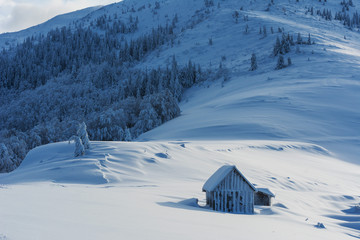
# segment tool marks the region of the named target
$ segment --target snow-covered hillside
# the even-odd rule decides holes
[[[204,64],[218,65],[221,61],[231,71],[228,82],[219,81],[206,83],[187,92],[181,104],[182,116],[141,136],[140,140],[187,139],[277,139],[297,140],[316,143],[324,146],[344,160],[358,162],[360,143],[360,112],[357,106],[360,102],[360,70],[359,63],[360,36],[358,32],[347,29],[338,21],[326,21],[320,17],[305,15],[305,5],[314,6],[318,9],[339,9],[340,4],[322,4],[311,1],[296,3],[279,2],[270,7],[270,11],[263,11],[264,7],[257,3],[244,7],[238,25],[234,21],[230,13],[244,4],[228,1],[223,1],[220,8],[206,20],[180,36],[180,44],[166,50],[158,57],[153,55],[145,64],[151,64],[165,60],[174,54],[185,62],[189,59]],[[282,35],[278,33],[271,34],[270,27],[276,32],[279,27],[292,34],[301,33],[304,39],[309,32],[316,44],[311,46],[301,45],[297,54],[295,47],[285,57],[291,57],[293,66],[275,72],[276,59],[271,56],[276,37]],[[256,53],[259,68],[254,72],[249,72],[251,54]],[[259,28],[267,27],[267,37],[259,33]],[[247,24],[250,30],[248,34],[243,34]],[[208,45],[208,38],[212,38],[214,44]],[[248,16],[249,21],[243,21],[242,16]]]
[[[13,172],[0,177],[1,206],[0,233],[7,239],[99,239],[99,237],[107,239],[119,238],[130,239],[216,239],[221,238],[238,239],[240,233],[242,239],[258,239],[266,236],[269,239],[352,239],[359,236],[360,211],[356,206],[360,201],[358,191],[360,187],[359,166],[335,159],[324,149],[315,145],[295,142],[255,141],[194,141],[188,142],[174,141],[170,142],[127,143],[121,142],[92,142],[92,148],[84,157],[73,158],[74,145],[66,142],[47,145],[32,150],[19,168]],[[202,187],[208,177],[223,164],[234,164],[257,187],[269,187],[276,195],[273,207],[255,207],[255,215],[228,214],[216,212],[202,207],[205,203],[205,194],[201,192]],[[319,222],[323,223],[327,229],[320,229],[314,226]],[[199,198],[199,207],[193,198]]]
[[[333,18],[343,11],[350,16],[360,9],[358,3],[350,5],[350,1],[286,0],[265,1],[211,0],[158,1],[126,0],[121,2],[66,15],[23,32],[0,36],[0,43],[9,35],[14,43],[34,34],[49,32],[53,27],[70,26],[66,31],[53,31],[54,42],[43,40],[46,47],[55,47],[58,57],[32,45],[29,56],[33,56],[33,47],[47,58],[35,58],[39,63],[36,68],[24,58],[27,44],[19,53],[21,73],[30,68],[44,79],[33,78],[10,81],[0,90],[0,119],[5,129],[0,130],[0,140],[9,140],[9,153],[3,143],[0,153],[11,161],[10,150],[19,157],[34,147],[15,171],[0,175],[0,239],[270,239],[360,239],[360,161],[360,94],[360,40],[358,20],[354,17],[350,29],[345,20],[326,20],[331,10]],[[256,207],[254,216],[214,212],[205,207],[205,194],[200,191],[207,178],[224,164],[234,165],[257,187],[269,187],[276,196],[272,207]],[[40,144],[67,139],[75,133],[75,126],[82,121],[87,122],[90,135],[105,140],[128,139],[154,127],[131,142],[94,141],[83,157],[73,158],[74,145],[62,142],[36,147]],[[280,54],[273,53],[277,37],[284,42]],[[249,72],[252,54],[256,55],[258,69]],[[275,70],[280,55],[285,59],[284,69]],[[73,48],[74,53],[59,51]],[[66,39],[77,39],[76,45]],[[45,65],[48,57],[53,65]],[[63,66],[63,72],[57,69],[57,65]],[[78,55],[91,60],[82,61]],[[170,90],[162,93],[166,85]],[[179,104],[174,100],[181,97]],[[84,39],[90,43],[81,44]],[[178,88],[186,90],[181,94]]]

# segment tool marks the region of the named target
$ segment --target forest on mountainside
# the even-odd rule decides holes
[[[36,35],[28,38],[21,44],[3,51],[0,57],[0,146],[0,172],[9,172],[17,167],[30,149],[48,143],[67,140],[75,133],[79,123],[86,122],[91,140],[114,141],[127,141],[180,115],[178,103],[181,99],[183,90],[207,79],[212,78],[214,74],[209,70],[202,70],[200,66],[190,61],[185,66],[179,66],[174,55],[168,65],[148,69],[136,68],[138,64],[149,54],[161,46],[167,44],[171,45],[175,37],[177,18],[176,14],[171,23],[157,27],[135,39],[127,40],[124,36],[138,31],[139,18],[130,16],[128,22],[119,19],[116,13],[112,16],[104,14],[90,22],[89,26],[84,26],[81,22],[67,27],[53,29],[46,35]]]

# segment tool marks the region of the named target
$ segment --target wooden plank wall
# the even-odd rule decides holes
[[[224,179],[213,192],[206,192],[207,202],[210,207],[217,211],[229,212],[250,214],[254,212],[254,191],[249,185],[235,170],[228,174]]]

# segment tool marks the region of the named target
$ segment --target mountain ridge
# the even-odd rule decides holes
[[[10,47],[14,47],[18,44],[21,44],[26,38],[30,37],[30,38],[40,34],[46,35],[51,29],[60,28],[68,25],[77,20],[85,17],[92,12],[98,10],[102,6],[93,6],[95,7],[90,7],[72,12],[61,14],[54,17],[44,22],[26,29],[21,30],[14,32],[6,32],[0,34],[0,49],[4,48],[6,49]]]

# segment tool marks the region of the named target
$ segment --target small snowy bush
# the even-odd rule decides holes
[[[320,229],[325,229],[325,227],[323,223],[319,222],[318,221],[317,225],[314,226]]]

